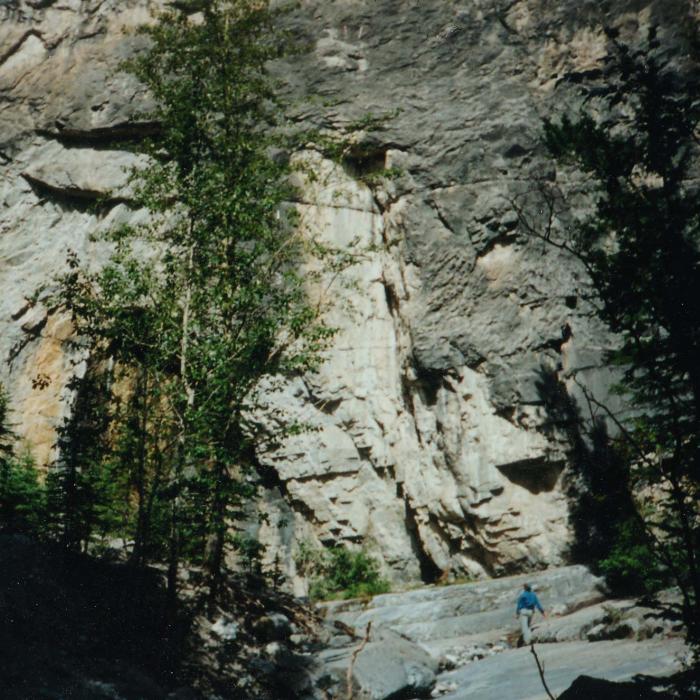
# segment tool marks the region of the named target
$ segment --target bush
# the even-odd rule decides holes
[[[621,526],[608,555],[598,562],[598,568],[605,577],[612,592],[617,595],[651,594],[670,584],[669,574],[660,563],[653,549],[638,524],[630,520]]]
[[[33,459],[28,452],[18,457],[14,451],[16,437],[7,424],[7,417],[9,410],[7,395],[2,385],[0,385],[0,532],[36,535],[43,525],[45,512],[45,491],[39,480]]]
[[[388,592],[390,588],[389,582],[380,575],[378,562],[363,549],[355,551],[342,547],[335,547],[327,549],[316,549],[306,543],[301,544],[296,560],[300,573],[309,577],[309,597],[314,600],[323,600],[342,598],[366,597]]]
[[[26,454],[20,457],[10,456],[3,456],[0,460],[0,531],[7,533],[18,533],[32,535],[38,535],[43,528],[45,515],[45,489],[39,482],[34,462],[30,455]]]

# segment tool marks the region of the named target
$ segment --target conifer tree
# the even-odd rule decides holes
[[[652,571],[637,571],[637,575],[657,575],[660,567],[680,589],[683,601],[666,612],[684,622],[690,642],[700,645],[700,329],[700,197],[692,174],[698,163],[698,126],[700,122],[700,83],[693,41],[681,52],[662,45],[653,27],[644,46],[636,49],[619,42],[617,31],[607,29],[611,50],[600,82],[587,91],[580,114],[545,122],[545,142],[551,154],[563,165],[582,175],[583,193],[593,201],[592,212],[576,219],[567,212],[566,196],[550,183],[541,188],[554,223],[543,231],[521,207],[519,216],[523,228],[581,260],[592,281],[594,307],[619,338],[619,345],[607,358],[622,372],[618,390],[627,397],[632,410],[627,418],[618,416],[588,391],[587,398],[615,427],[614,449],[626,460],[627,492],[638,508],[632,521],[620,526],[621,541],[612,543],[605,565],[609,570],[634,565],[635,548],[651,547],[659,565]]]
[[[0,385],[0,532],[39,535],[43,528],[45,501],[44,489],[39,482],[33,459],[28,453],[15,456],[15,436],[7,424],[8,402],[4,388]]]

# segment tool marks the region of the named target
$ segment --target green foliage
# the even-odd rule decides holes
[[[377,561],[363,549],[355,551],[342,547],[335,547],[319,550],[314,548],[307,543],[301,543],[296,561],[301,573],[309,578],[309,597],[314,600],[324,600],[336,598],[345,598],[366,597],[388,592],[390,588],[389,582],[381,577]]]
[[[38,474],[33,460],[28,453],[18,457],[13,456],[0,458],[0,530],[7,533],[18,533],[36,536],[41,534],[45,526],[45,516],[46,498],[45,491],[38,479]]]
[[[362,180],[371,188],[383,181],[400,177],[404,172],[398,168],[386,168],[384,148],[379,149],[372,134],[384,130],[387,124],[399,114],[401,110],[397,109],[377,115],[368,112],[358,119],[330,132],[315,129],[304,132],[298,136],[299,140],[319,151],[325,157],[349,167],[355,176]],[[308,178],[314,179],[314,173],[307,173]]]
[[[28,451],[16,457],[13,450],[15,437],[7,424],[8,402],[4,388],[0,385],[0,531],[7,533],[16,533],[38,535],[44,527],[45,505],[45,491],[39,480],[33,459]]]
[[[608,30],[611,50],[601,82],[587,91],[580,115],[545,122],[544,139],[553,156],[582,174],[583,194],[593,199],[593,213],[575,220],[572,216],[538,234],[551,244],[578,257],[591,277],[598,313],[618,335],[621,344],[607,358],[621,369],[622,378],[618,390],[634,409],[626,420],[613,415],[588,394],[589,401],[616,424],[615,450],[627,465],[620,475],[636,510],[631,520],[625,512],[602,565],[612,577],[635,579],[646,588],[656,588],[664,571],[680,587],[683,602],[668,613],[682,616],[690,642],[700,644],[700,376],[700,206],[700,200],[692,174],[697,160],[696,135],[700,117],[700,84],[694,47],[689,44],[679,52],[662,46],[652,27],[646,46],[637,49],[621,44],[614,30]],[[549,211],[557,211],[556,201],[566,201],[566,196],[550,185],[543,188]]]
[[[264,547],[257,539],[246,534],[238,533],[232,538],[235,549],[238,554],[244,570],[249,573],[259,576],[262,572],[261,566]]]
[[[654,550],[653,546],[636,520],[628,520],[619,527],[612,540],[606,556],[597,562],[599,571],[604,575],[611,589],[618,595],[641,594],[653,594],[668,584],[670,579],[668,570],[663,566]]]
[[[78,389],[70,417],[59,428],[57,445],[59,457],[50,468],[46,478],[46,512],[45,533],[51,538],[61,542],[68,549],[85,551],[93,538],[98,535],[105,535],[112,530],[110,519],[114,508],[113,499],[118,480],[103,467],[102,461],[108,449],[107,434],[110,418],[105,402],[108,395],[105,375],[91,373],[79,382],[75,379],[69,389]]]
[[[0,532],[22,534],[33,536],[43,536],[46,531],[46,515],[47,495],[45,487],[41,482],[31,454],[27,451],[17,455],[15,450],[16,437],[7,425],[8,401],[4,388],[0,384]]]
[[[0,456],[5,457],[12,452],[12,447],[14,439],[14,436],[7,424],[7,414],[9,409],[7,395],[2,385],[0,385]]]
[[[280,213],[290,197],[287,166],[271,156],[279,142],[274,126],[280,109],[265,65],[285,48],[266,3],[255,0],[213,0],[202,5],[201,21],[193,19],[184,5],[163,12],[156,23],[141,30],[149,41],[148,49],[124,66],[148,88],[158,104],[150,118],[160,126],[157,135],[143,146],[149,164],[133,173],[134,205],[150,211],[149,223],[110,232],[114,252],[102,270],[93,273],[72,253],[55,302],[70,311],[79,339],[77,348],[103,382],[104,404],[67,428],[57,491],[65,503],[58,510],[67,541],[84,543],[96,534],[117,533],[133,541],[133,561],[167,560],[170,589],[176,586],[178,566],[183,559],[206,567],[213,591],[235,542],[231,528],[255,494],[255,444],[282,438],[283,427],[272,436],[254,417],[259,383],[313,368],[334,332],[320,320],[318,307],[308,301],[300,263],[309,252],[307,244]],[[92,394],[84,384],[78,394]]]

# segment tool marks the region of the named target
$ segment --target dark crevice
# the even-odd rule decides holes
[[[298,483],[317,482],[320,484],[324,484],[335,480],[340,477],[355,474],[359,471],[359,464],[357,468],[341,471],[343,472],[337,472],[318,474],[312,474],[299,476],[295,476],[292,480]]]
[[[11,315],[12,320],[18,320],[26,313],[27,313],[32,306],[32,303],[29,301],[25,301],[27,302]]]
[[[416,379],[413,386],[418,390],[421,397],[428,406],[435,406],[440,388],[444,387],[444,371],[430,368],[426,368],[418,364],[414,367],[416,374]]]
[[[516,37],[520,37],[517,31],[507,23],[507,16],[511,9],[517,5],[520,0],[511,0],[506,6],[497,10],[494,14],[499,24],[505,29],[507,33]]]
[[[28,329],[24,329],[24,332],[22,336],[10,349],[8,353],[7,362],[8,365],[12,365],[13,361],[18,357],[25,347],[41,336],[41,333],[47,322],[49,316],[45,316],[40,322]]]
[[[504,246],[513,244],[517,240],[518,236],[517,233],[509,232],[502,232],[486,242],[482,248],[476,251],[476,259],[484,257],[494,250],[497,245],[501,245]]]
[[[503,156],[506,158],[515,158],[522,157],[528,155],[529,151],[524,147],[520,144],[517,143],[510,146],[504,151]]]
[[[122,147],[126,144],[132,143],[136,144],[149,137],[159,135],[161,127],[157,121],[144,121],[142,122],[125,122],[106,127],[85,130],[66,127],[60,122],[56,122],[54,129],[37,129],[36,133],[43,137],[53,139],[66,146],[78,147],[83,146],[95,149],[100,148],[110,148],[118,145]]]
[[[444,227],[454,235],[455,233],[453,228],[444,216],[441,211],[438,205],[432,200],[430,203],[438,218]]]
[[[263,488],[267,490],[273,491],[277,489],[286,495],[286,491],[284,483],[280,478],[277,472],[274,468],[260,464],[256,459],[255,469],[259,479],[259,485]]]
[[[343,165],[348,173],[356,179],[360,179],[366,176],[382,172],[385,168],[386,160],[386,146],[360,146],[351,151],[343,157]]]
[[[573,335],[570,325],[567,323],[561,327],[561,337],[548,340],[540,345],[532,349],[535,351],[539,351],[551,349],[560,354],[563,345],[570,340]]]
[[[506,420],[516,426],[516,417],[515,419],[516,408],[515,406],[509,405],[510,406],[497,407],[494,412],[495,415]]]
[[[324,400],[314,400],[313,404],[315,408],[328,415],[333,415],[342,403],[342,399],[328,399]]]
[[[396,479],[396,472],[395,465],[391,464],[379,465],[373,464],[375,471],[380,474],[384,473],[385,478],[387,478],[391,483],[395,483]]]
[[[372,448],[369,446],[356,446],[356,449],[361,459],[367,461],[371,461],[370,456],[371,458]]]
[[[399,308],[399,300],[394,285],[383,280],[383,285],[385,294],[385,298],[387,306],[391,315],[395,317],[398,316]]]
[[[19,50],[24,43],[30,36],[34,36],[38,38],[43,42],[44,42],[42,34],[37,29],[31,29],[26,32],[0,56],[0,66],[4,64],[11,56]]]
[[[408,534],[413,552],[418,562],[421,579],[425,584],[432,584],[439,580],[443,573],[425,550],[421,540],[418,526],[414,512],[406,495],[401,484],[397,484],[397,495],[403,498],[405,506],[405,516],[406,530]]]
[[[90,39],[99,36],[106,35],[107,31],[105,27],[99,27],[97,29],[80,34],[77,38],[77,41],[82,41]]]
[[[586,84],[599,80],[603,75],[603,71],[599,68],[589,69],[590,70],[568,72],[556,81],[555,87],[559,87],[562,83],[577,84],[585,83]]]
[[[527,489],[531,493],[536,495],[542,492],[551,492],[557,484],[564,467],[564,462],[547,462],[541,459],[527,459],[516,462],[495,466],[510,482]]]
[[[404,371],[401,375],[401,388],[403,404],[413,419],[414,423],[416,423],[416,414],[411,385],[410,381]],[[420,445],[423,446],[423,441],[419,430],[416,431],[418,439]]]
[[[345,543],[362,544],[366,541],[363,535],[344,535],[341,537],[342,528],[338,527],[329,528],[333,536],[331,537],[327,536],[320,539],[321,544],[326,548],[338,547],[339,542]]]
[[[293,497],[290,493],[285,483],[273,467],[257,464],[255,468],[260,479],[260,485],[267,490],[272,491],[277,490],[285,501],[293,511],[301,515],[307,523],[319,523],[313,510],[304,502]]]
[[[76,211],[95,214],[96,216],[103,215],[118,204],[129,204],[129,200],[122,197],[108,197],[102,192],[94,190],[86,190],[78,188],[65,188],[53,186],[24,172],[21,176],[26,180],[36,195],[43,200],[48,200],[56,204],[66,211]]]

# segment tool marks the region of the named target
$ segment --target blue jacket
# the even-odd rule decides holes
[[[516,615],[522,608],[533,610],[537,608],[541,613],[545,613],[536,594],[531,591],[524,591],[518,596],[517,602]]]

